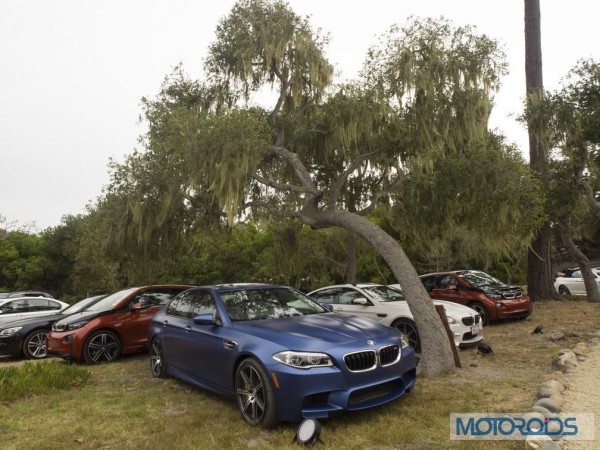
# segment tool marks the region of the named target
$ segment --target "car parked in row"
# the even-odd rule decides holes
[[[316,301],[330,306],[332,310],[366,317],[399,330],[406,336],[412,348],[419,354],[421,347],[420,338],[413,316],[401,290],[396,285],[390,286],[370,283],[336,285],[324,287],[311,292],[307,294]],[[444,301],[433,300],[434,304],[444,306],[449,324],[457,346],[466,346],[475,344],[483,339],[480,316],[470,308]]]
[[[393,401],[411,390],[415,382],[415,359],[413,351],[399,331],[364,318],[332,312],[298,291],[285,286],[252,284],[236,284],[195,288],[178,295],[152,319],[149,339],[151,372],[156,377],[171,375],[190,383],[236,400],[243,418],[250,424],[271,427],[279,421],[299,421],[305,418],[324,418],[338,411],[365,409]]]
[[[0,325],[22,319],[37,317],[55,314],[69,305],[67,303],[54,299],[43,297],[24,297],[0,299]]]
[[[71,360],[83,360],[90,364],[108,363],[115,360],[122,354],[136,352],[146,347],[150,320],[174,296],[192,287],[185,285],[159,285],[125,289],[109,295],[89,306],[86,310],[69,316],[53,324],[52,330],[47,336],[47,353]]]
[[[481,317],[484,324],[505,319],[524,319],[532,312],[532,303],[521,287],[517,286],[510,286],[482,271],[470,270],[433,273],[422,275],[421,279],[431,298],[444,300],[464,305],[474,309]]]
[[[24,357],[28,359],[41,359],[47,357],[46,346],[46,336],[54,323],[70,315],[84,310],[91,305],[105,296],[99,295],[82,300],[54,314],[31,318],[18,320],[14,322],[10,322],[0,327],[0,355],[9,355],[13,357]]]
[[[581,270],[578,268],[567,268],[557,274],[554,284],[555,289],[557,290],[559,294],[566,295],[585,296],[587,294]],[[600,290],[600,267],[592,267],[592,273]]]

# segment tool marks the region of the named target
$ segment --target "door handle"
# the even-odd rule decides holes
[[[237,346],[237,343],[233,341],[225,339],[223,343],[225,349],[232,350]]]
[[[385,313],[377,313],[378,318],[379,317],[383,317],[383,318],[387,317],[387,314]]]
[[[190,327],[189,325],[185,327],[185,329],[186,333],[191,333],[191,325]]]

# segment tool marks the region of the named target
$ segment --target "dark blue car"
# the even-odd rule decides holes
[[[329,311],[300,292],[285,286],[253,284],[237,284],[202,287],[188,290],[174,298],[165,309],[154,316],[150,328],[150,359],[152,375],[161,378],[169,374],[190,383],[235,399],[245,420],[251,424],[271,427],[279,421],[299,421],[305,418],[324,418],[335,412],[346,410],[359,410],[384,404],[398,398],[412,389],[415,381],[415,360],[413,352],[400,332],[371,320]]]

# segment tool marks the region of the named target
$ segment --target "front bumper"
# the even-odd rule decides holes
[[[451,324],[450,327],[454,337],[455,345],[458,347],[465,347],[476,344],[483,339],[482,326],[481,322],[475,325],[478,329],[478,332],[473,326],[465,325],[459,321],[462,319],[458,319],[460,320],[455,324]],[[477,331],[476,333],[473,331]]]
[[[10,336],[6,337],[0,337],[0,355],[9,355],[15,357],[21,357],[21,349],[22,341],[24,337],[19,331]]]
[[[77,338],[76,332],[59,332],[53,331],[47,334],[46,348],[48,355],[58,356],[64,359],[80,359],[81,355],[81,346]]]
[[[517,299],[504,299],[499,302],[502,306],[500,307],[496,306],[496,319],[501,320],[505,320],[523,318],[529,316],[532,311],[532,303],[528,297],[525,296]]]
[[[399,361],[389,366],[382,367],[378,365],[375,369],[362,372],[350,372],[344,367],[328,367],[305,370],[295,368],[282,364],[276,364],[268,367],[272,376],[278,380],[279,388],[274,389],[279,419],[283,421],[297,422],[305,418],[327,418],[333,413],[344,411],[354,411],[382,405],[392,401],[411,391],[414,385],[416,374],[414,353],[412,349],[408,348],[403,350]]]

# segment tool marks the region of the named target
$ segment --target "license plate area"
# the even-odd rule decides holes
[[[480,326],[478,325],[475,325],[471,326],[471,333],[472,335],[476,335],[480,333]]]

